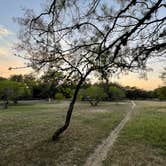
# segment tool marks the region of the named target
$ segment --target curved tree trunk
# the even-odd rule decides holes
[[[57,139],[59,136],[61,134],[67,129],[70,123],[70,121],[72,114],[73,110],[77,97],[79,91],[81,86],[85,79],[85,77],[81,79],[77,85],[73,96],[72,99],[72,100],[69,106],[66,116],[65,124],[60,128],[57,130],[56,131],[53,135],[52,138],[53,141],[57,140]]]

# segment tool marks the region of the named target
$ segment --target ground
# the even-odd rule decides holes
[[[139,166],[165,166],[166,160],[166,102],[142,102],[136,102],[137,105],[133,112],[133,116],[126,125],[123,129],[118,138],[112,149],[107,153],[107,159],[103,162],[103,166],[134,166],[132,165]]]
[[[23,103],[16,106],[9,106],[9,110],[0,110],[0,166],[39,166],[56,166],[60,165],[65,166],[74,166],[72,165],[80,166],[84,164],[89,156],[93,153],[96,147],[105,139],[109,136],[110,132],[114,130],[132,107],[131,102],[128,101],[124,102],[118,102],[100,103],[98,107],[93,107],[88,104],[90,103],[78,102],[76,105],[70,127],[60,138],[57,142],[52,142],[51,137],[54,131],[63,124],[67,107],[69,103],[67,102],[54,103],[50,104],[45,102],[27,103]],[[103,164],[108,166],[113,165],[127,166],[134,165],[159,165],[163,166],[166,161],[165,155],[166,153],[166,103],[162,102],[150,102],[136,101],[137,105],[130,119],[120,133],[115,143],[108,153],[106,158]]]

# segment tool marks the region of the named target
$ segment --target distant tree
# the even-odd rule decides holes
[[[65,83],[61,85],[59,89],[59,90],[63,95],[64,97],[70,99],[68,98],[72,98],[73,94],[73,87],[71,87]]]
[[[147,97],[148,99],[152,99],[156,98],[155,91],[153,90],[149,90],[151,91],[147,91]]]
[[[109,89],[108,93],[110,101],[111,100],[120,100],[125,98],[125,91],[122,89],[115,86],[110,86]]]
[[[157,89],[156,88],[157,97],[161,100],[166,100],[166,86],[162,86],[164,87],[161,87]]]
[[[61,100],[65,99],[64,95],[61,93],[56,93],[55,96],[56,101],[57,100]]]
[[[42,86],[43,84],[43,88],[41,94],[42,92],[44,96],[45,95],[48,98],[54,98],[55,93],[59,92],[58,91],[58,89],[63,82],[63,77],[64,77],[62,72],[59,72],[54,70],[50,70],[46,72],[44,73],[46,74],[42,74],[44,75],[40,78],[41,82]]]
[[[25,84],[23,83],[19,83],[14,81],[6,80],[2,80],[4,81],[0,81],[0,99],[4,101],[4,108],[6,109],[8,106],[9,100],[11,100],[16,104],[18,100],[19,99],[25,95],[28,95],[29,92]]]
[[[132,99],[150,99],[155,97],[154,93],[151,91],[145,91],[145,90],[134,87],[125,87],[126,95],[127,98]]]
[[[21,75],[18,75],[14,74],[16,75],[11,75],[9,79],[9,80],[19,82],[23,82],[23,75],[19,74]]]
[[[39,87],[40,83],[40,81],[37,81],[37,80],[33,74],[25,74],[23,80],[24,78],[24,82],[28,88],[29,88],[30,92],[32,98],[37,98],[41,95],[39,95],[41,92],[41,88]]]
[[[61,133],[62,133],[68,128],[77,96],[80,89],[87,77],[92,74],[97,73],[103,77],[108,77],[123,72],[141,70],[146,70],[146,63],[149,58],[164,55],[166,45],[165,34],[165,27],[166,17],[164,16],[158,15],[160,9],[165,8],[165,0],[130,0],[132,1],[120,0],[108,1],[102,0],[91,0],[87,1],[77,0],[52,0],[47,2],[43,11],[37,17],[32,10],[27,10],[24,18],[17,19],[22,28],[19,38],[21,42],[18,46],[19,51],[23,50],[23,57],[30,60],[30,65],[37,70],[45,69],[49,70],[51,68],[58,71],[62,71],[65,75],[65,79],[72,79],[74,75],[78,78],[76,88],[66,116],[65,124],[54,133],[53,140],[56,140]]]
[[[104,91],[104,89],[98,86],[94,85],[95,86],[92,86],[86,89],[81,89],[79,94],[80,94],[81,97],[85,100],[89,101],[92,106],[97,106],[99,102],[106,99],[107,97],[107,95]]]
[[[0,81],[4,80],[8,80],[4,77],[1,77],[0,75]]]

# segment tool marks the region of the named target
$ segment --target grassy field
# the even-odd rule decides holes
[[[61,103],[54,104],[42,103],[38,103],[20,104],[17,106],[9,106],[9,110],[0,110],[0,166],[39,166],[49,166],[60,165],[65,166],[82,165],[86,160],[90,153],[92,153],[96,146],[101,143],[102,139],[106,138],[108,136],[112,129],[116,127],[118,123],[122,120],[125,115],[127,110],[131,109],[131,104],[127,102],[125,104],[109,103],[102,103],[97,107],[92,107],[87,103],[77,103],[74,112],[70,127],[61,137],[58,142],[55,143],[51,141],[51,137],[56,128],[60,127],[63,124],[68,104],[66,101]]]
[[[38,101],[34,103],[28,103],[20,104],[17,106],[9,106],[9,110],[0,110],[0,166],[60,166],[58,165],[67,166],[78,166],[83,165],[88,157],[93,152],[97,145],[101,143],[103,139],[107,137],[111,131],[115,128],[124,117],[127,111],[131,109],[131,102],[117,103],[112,102],[108,103],[102,103],[97,107],[93,107],[86,103],[78,102],[76,105],[70,127],[61,137],[57,142],[52,142],[51,137],[54,131],[63,124],[67,108],[69,103],[65,102],[50,104]],[[103,166],[160,166],[165,166],[166,160],[166,102],[136,101],[137,106],[134,108],[132,117],[121,132],[116,143],[115,143],[110,151],[107,155],[107,159],[103,162]]]
[[[166,166],[166,102],[145,102],[136,101],[137,105],[134,111],[132,119],[129,121],[120,134],[119,138],[110,151],[107,155],[107,159],[103,162],[103,166],[159,166]]]

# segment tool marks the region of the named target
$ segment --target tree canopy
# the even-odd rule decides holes
[[[85,89],[81,89],[80,94],[81,97],[85,100],[89,101],[92,106],[97,106],[97,104],[101,101],[106,99],[107,95],[104,91],[104,89],[98,86],[94,85],[93,86],[89,86],[91,87]]]
[[[24,83],[19,83],[15,81],[6,80],[2,80],[1,82],[0,80],[0,98],[2,101],[3,99],[5,103],[4,108],[7,108],[8,101],[11,100],[15,103],[17,103],[18,99],[23,96],[25,95],[25,96],[29,94],[29,90]]]
[[[83,77],[93,71],[96,71],[102,74],[112,74],[123,71],[130,70],[146,69],[146,63],[148,58],[155,56],[163,55],[165,51],[165,25],[166,17],[161,17],[159,14],[159,10],[166,7],[164,0],[142,1],[133,0],[129,1],[121,1],[115,0],[109,3],[102,0],[92,0],[88,1],[74,0],[52,0],[45,6],[45,10],[40,15],[36,16],[32,10],[27,10],[24,18],[17,19],[22,26],[20,37],[22,43],[18,47],[19,49],[27,52],[26,57],[31,60],[31,66],[36,69],[47,68],[51,67],[60,71],[66,71],[66,76],[72,76],[75,74]]]
[[[160,100],[166,100],[166,86],[164,86],[159,88],[158,88],[155,90],[157,95]]]
[[[67,114],[64,126],[56,131],[52,139],[56,139],[69,125],[73,109],[80,87],[90,74],[96,73],[104,78],[108,78],[108,77],[118,73],[130,71],[145,70],[147,69],[146,65],[149,58],[163,56],[165,55],[166,47],[166,28],[165,30],[166,17],[159,14],[160,10],[166,8],[166,0],[115,0],[111,1],[99,0],[49,0],[43,8],[43,10],[38,16],[33,10],[27,10],[24,17],[17,20],[21,26],[21,32],[19,37],[21,42],[17,47],[19,51],[23,50],[23,58],[30,60],[29,66],[30,66],[37,70],[43,69],[48,70],[52,69],[63,72],[66,80],[76,78],[77,82],[78,82]]]

